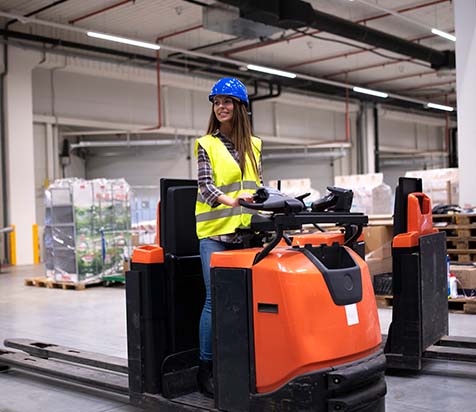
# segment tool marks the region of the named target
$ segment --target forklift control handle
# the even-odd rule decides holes
[[[325,197],[327,202],[319,202],[317,208],[315,201],[310,211],[301,200],[305,197],[292,198],[275,189],[262,187],[258,189],[254,195],[255,203],[247,202],[242,199],[238,200],[240,205],[251,209],[269,212],[274,212],[270,215],[254,215],[251,220],[251,230],[257,232],[276,232],[274,237],[255,257],[254,264],[258,263],[279,243],[281,239],[286,237],[285,230],[300,230],[304,224],[313,224],[332,223],[338,226],[343,226],[346,234],[346,246],[356,241],[362,232],[362,227],[368,224],[368,217],[362,213],[349,213],[353,195],[352,191],[333,187],[329,187],[331,194]],[[328,211],[320,210],[325,203],[330,207]]]

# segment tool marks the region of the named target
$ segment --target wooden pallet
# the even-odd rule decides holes
[[[457,298],[453,299],[448,299],[448,308],[450,312],[462,312],[468,314],[476,314],[476,298]],[[393,306],[393,296],[389,295],[376,295],[377,306],[380,308],[387,308]]]
[[[476,214],[449,214],[445,215],[433,215],[433,224],[435,228],[446,233],[447,237],[447,252],[451,261],[464,262],[471,262],[476,261]]]
[[[59,282],[49,279],[42,277],[36,277],[34,278],[28,278],[24,279],[24,284],[27,286],[32,286],[41,287],[62,289],[83,290],[88,287],[93,286],[102,285],[103,281],[85,282]]]
[[[385,308],[392,307],[393,301],[393,296],[389,295],[375,295],[378,309],[379,308]]]
[[[51,280],[43,277],[35,277],[33,278],[25,278],[24,281],[24,285],[27,286],[45,287],[49,287],[49,282],[50,284]]]

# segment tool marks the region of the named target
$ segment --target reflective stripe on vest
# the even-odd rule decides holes
[[[244,214],[248,214],[253,215],[259,212],[256,210],[246,209],[246,213],[243,212],[241,207],[236,207],[232,208],[229,208],[217,210],[214,211],[201,213],[201,214],[196,216],[196,221],[201,222],[228,217],[240,215]]]
[[[238,183],[234,183],[227,185],[221,186],[217,186],[217,188],[221,191],[226,194],[237,191],[241,190],[241,186],[239,182]],[[243,189],[246,190],[251,190],[255,191],[258,187],[255,181],[243,181]],[[197,200],[205,204],[205,200],[200,192],[198,192],[197,196]]]
[[[260,185],[259,177],[252,167],[251,161],[247,158],[243,177],[240,167],[226,147],[217,136],[207,135],[197,140],[195,147],[195,155],[197,156],[199,144],[206,151],[209,158],[216,187],[222,192],[234,199],[242,193],[253,193]],[[251,217],[255,212],[249,209],[238,207],[234,208],[221,204],[216,207],[212,207],[205,202],[198,190],[196,206],[197,235],[199,239],[212,236],[234,233],[236,228],[249,227]],[[256,161],[260,162],[261,140],[252,136],[252,143],[253,151]]]

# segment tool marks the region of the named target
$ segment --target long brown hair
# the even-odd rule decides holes
[[[226,137],[232,142],[239,155],[239,165],[243,174],[245,173],[246,155],[250,158],[254,170],[257,176],[259,175],[257,161],[254,155],[251,136],[252,136],[252,129],[247,110],[244,104],[232,98],[234,108],[231,127],[231,135]],[[211,134],[220,128],[220,123],[216,117],[212,106],[211,114],[210,116],[208,125],[207,134]]]

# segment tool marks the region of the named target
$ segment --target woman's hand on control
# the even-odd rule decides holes
[[[240,193],[234,200],[233,207],[237,207],[240,206],[239,201],[241,199],[247,202],[253,203],[253,195],[249,193]]]
[[[241,193],[235,198],[229,197],[231,196],[223,195],[219,196],[217,200],[221,203],[232,207],[238,207],[240,206],[239,201],[241,199],[245,200],[247,202],[253,202],[253,195],[249,193]]]

